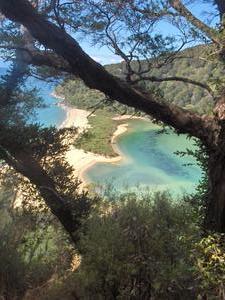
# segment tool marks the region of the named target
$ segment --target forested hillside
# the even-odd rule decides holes
[[[213,91],[221,82],[221,73],[222,67],[219,63],[209,59],[207,60],[203,58],[206,51],[209,51],[209,47],[203,47],[199,46],[182,51],[177,59],[160,67],[153,67],[151,71],[144,75],[159,78],[172,77],[181,77],[188,78],[192,80],[208,84]],[[210,113],[212,110],[212,96],[204,89],[198,86],[178,81],[173,81],[155,82],[145,81],[141,83],[143,85],[158,95],[159,95],[159,98],[174,104],[203,113]],[[61,85],[56,88],[57,93],[65,97],[65,101],[80,108],[91,108],[97,106],[101,107],[105,105],[103,101],[104,95],[98,91],[91,90],[84,85],[81,80],[69,77]],[[123,78],[125,70],[124,62],[105,66],[107,70],[116,76]],[[123,105],[114,103],[114,110],[123,113],[126,108]],[[147,67],[147,62],[143,61],[141,63]],[[133,63],[138,69],[138,63],[133,61]],[[128,109],[128,112],[132,112],[134,109]],[[159,59],[159,63],[163,59]],[[109,109],[113,109],[111,105]]]

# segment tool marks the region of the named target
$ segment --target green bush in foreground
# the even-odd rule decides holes
[[[0,255],[1,260],[0,269],[0,278],[1,296],[7,295],[8,299],[39,300],[68,300],[79,299],[83,300],[120,299],[157,299],[161,300],[170,299],[194,300],[199,299],[224,299],[225,265],[225,250],[224,235],[218,234],[211,234],[207,237],[202,238],[202,233],[199,227],[199,217],[188,201],[181,199],[175,202],[168,193],[159,193],[155,194],[145,193],[138,197],[133,192],[121,195],[117,194],[100,202],[80,228],[80,240],[78,244],[71,245],[62,238],[62,232],[58,229],[55,233],[48,227],[36,230],[29,228],[28,215],[20,215],[13,230],[13,224],[6,230],[1,232]],[[32,249],[36,242],[38,246],[35,251],[36,255],[32,256]]]
[[[78,277],[83,287],[83,299],[154,299],[180,299],[187,294],[187,300],[190,295],[189,287],[187,283],[191,279],[190,258],[189,260],[192,242],[198,238],[198,228],[195,224],[194,215],[188,205],[183,202],[173,203],[167,194],[157,194],[153,196],[147,195],[138,201],[135,194],[129,194],[116,200],[114,204],[105,203],[105,206],[93,214],[86,224],[85,233],[80,243],[80,250],[83,255]]]
[[[193,253],[194,266],[194,270],[198,279],[199,285],[199,289],[204,298],[202,299],[225,299],[225,234],[212,234],[200,240],[200,242],[196,243]]]
[[[45,285],[54,275],[61,276],[70,265],[70,248],[66,241],[66,237],[62,230],[50,216],[46,213],[35,211],[29,208],[14,208],[14,204],[15,196],[10,188],[0,187],[0,214],[1,218],[0,235],[0,300],[8,300],[34,299],[34,297],[28,298],[24,295],[28,295],[30,290],[34,290],[37,295],[38,288]]]

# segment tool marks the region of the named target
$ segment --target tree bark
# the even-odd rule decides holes
[[[70,201],[61,195],[57,192],[57,188],[54,181],[34,159],[27,153],[15,154],[15,157],[12,157],[6,149],[4,159],[8,165],[14,168],[14,170],[21,174],[25,177],[29,179],[31,183],[35,185],[40,194],[44,200],[47,206],[53,214],[60,222],[70,236],[74,243],[77,241],[76,232],[79,227],[79,221],[75,218],[75,214],[72,208]],[[75,199],[69,199],[74,200]]]
[[[219,149],[218,153],[214,153],[209,156],[208,179],[209,183],[208,190],[208,194],[206,195],[207,205],[205,221],[205,227],[211,230],[221,232],[225,232],[225,151],[221,151],[221,149]]]

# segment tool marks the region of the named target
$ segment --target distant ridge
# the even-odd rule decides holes
[[[199,57],[207,57],[208,52],[210,52],[210,46],[205,47],[201,46],[197,46],[192,48],[186,49],[179,53],[179,58],[160,68],[155,68],[145,75],[154,76],[159,78],[168,77],[182,77],[189,78],[193,80],[209,84],[213,91],[221,78],[221,71],[222,69],[219,64],[214,62],[213,60],[203,59]],[[202,114],[209,113],[212,111],[212,98],[207,91],[199,87],[181,82],[174,82],[167,81],[160,83],[153,83],[149,81],[145,81],[145,87],[151,91],[151,93],[156,92],[160,95],[159,98],[169,102],[194,111],[197,111]],[[69,79],[65,80],[61,85],[57,87],[56,92],[65,97],[65,101],[80,108],[86,108],[97,105],[104,96],[99,92],[88,89],[80,79]],[[115,64],[106,65],[105,68],[114,75],[119,77],[123,77],[124,62]],[[123,107],[119,104],[115,103],[116,109],[119,108],[123,111]],[[146,61],[141,61],[143,68],[146,64]],[[133,64],[134,68],[138,64],[134,60]]]

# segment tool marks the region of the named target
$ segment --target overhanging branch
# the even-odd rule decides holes
[[[31,50],[25,47],[20,46],[16,45],[0,45],[0,49],[15,50],[15,51],[20,50],[26,52],[27,55],[23,59],[25,63],[31,64],[35,66],[45,66],[53,68],[59,71],[70,73],[72,72],[70,67],[68,63],[61,57],[55,54],[54,52],[50,51],[42,51],[35,49],[36,50]]]

